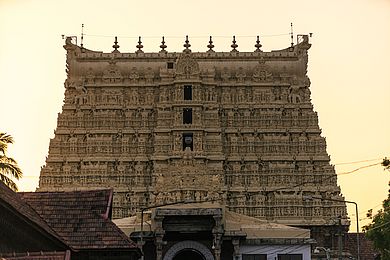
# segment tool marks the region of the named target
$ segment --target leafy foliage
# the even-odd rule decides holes
[[[390,160],[385,157],[382,162],[381,164],[384,168],[385,166],[385,169],[390,170]]]
[[[386,260],[390,260],[390,189],[389,191],[388,198],[383,201],[383,209],[379,210],[373,217],[372,214],[372,210],[369,210],[367,214],[368,217],[372,217],[372,223],[364,227],[365,232],[366,230],[366,235],[369,239],[373,241],[374,245],[381,253],[382,259]],[[381,163],[385,168],[390,169],[389,164]],[[384,162],[387,160],[385,157]],[[390,187],[390,181],[389,184]]]
[[[14,159],[6,156],[7,149],[9,144],[11,144],[14,142],[13,137],[5,133],[0,133],[0,181],[4,183],[13,190],[16,191],[18,189],[16,184],[13,180],[12,178],[19,179],[22,177],[22,172],[17,163]]]

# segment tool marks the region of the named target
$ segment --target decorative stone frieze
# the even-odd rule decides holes
[[[56,135],[50,142],[48,159],[41,171],[39,191],[89,189],[112,186],[115,190],[113,214],[114,218],[126,217],[148,206],[186,200],[199,201],[219,201],[233,211],[262,219],[300,226],[333,226],[337,217],[347,218],[345,203],[321,200],[304,200],[308,195],[342,200],[334,168],[326,151],[326,142],[318,125],[318,118],[310,100],[310,82],[306,74],[308,42],[304,41],[290,49],[268,52],[259,51],[261,45],[257,45],[255,52],[238,52],[233,41],[232,52],[224,53],[213,51],[211,42],[207,53],[190,52],[188,45],[183,53],[166,52],[164,39],[159,53],[102,53],[80,48],[67,39],[65,46],[67,53],[67,78],[65,82],[65,98],[62,111],[58,116]]]

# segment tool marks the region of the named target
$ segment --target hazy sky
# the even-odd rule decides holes
[[[294,34],[304,34],[313,33],[309,55],[308,75],[311,80],[312,101],[319,117],[320,126],[327,141],[328,151],[338,174],[351,171],[360,167],[380,163],[385,156],[390,157],[390,0],[339,0],[231,1],[192,0],[188,1],[104,1],[0,0],[0,131],[10,133],[17,142],[10,147],[9,155],[17,159],[26,176],[18,184],[21,190],[34,190],[38,184],[38,175],[48,153],[49,140],[54,137],[57,116],[63,103],[65,72],[65,52],[61,35],[77,36],[80,44],[81,24],[85,24],[84,46],[90,49],[108,52],[112,50],[114,35],[118,37],[121,52],[135,52],[138,36],[143,36],[144,51],[154,52],[159,50],[160,36],[165,35],[169,51],[181,51],[185,35],[189,35],[192,51],[205,51],[209,34],[214,36],[215,51],[230,51],[231,35],[236,35],[239,51],[254,51],[255,36],[260,34],[263,50],[268,51],[288,47],[290,43],[290,22],[294,23]],[[361,225],[367,222],[365,212],[372,207],[376,211],[387,194],[390,172],[386,172],[378,165],[337,177],[346,200],[358,202]],[[349,208],[353,231],[356,225],[354,208]],[[370,161],[351,164],[341,164],[366,160]]]

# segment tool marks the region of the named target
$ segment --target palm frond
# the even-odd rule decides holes
[[[0,162],[5,162],[11,164],[17,164],[16,160],[15,160],[12,158],[4,155],[0,155]]]
[[[16,161],[12,158],[6,156],[6,152],[8,147],[8,144],[13,144],[14,140],[11,135],[6,134],[1,132],[0,135],[0,181],[4,183],[13,190],[16,191],[18,190],[16,183],[12,180],[12,178],[19,179],[23,176],[23,174]]]
[[[14,140],[12,136],[8,134],[4,133],[0,133],[0,143],[11,144],[15,143],[14,142]]]
[[[23,175],[22,171],[21,170],[14,159],[4,156],[0,156],[0,174],[8,175],[13,177],[17,179],[20,179]]]
[[[18,189],[16,183],[11,179],[5,175],[3,175],[0,171],[0,181],[2,182],[11,189],[16,192],[17,190],[18,192]]]
[[[5,133],[0,133],[0,153],[4,155],[6,155],[5,154],[7,150],[8,144],[12,144],[14,141],[14,139],[9,135]]]
[[[7,150],[7,144],[3,143],[0,142],[0,153],[4,155],[5,155],[5,154]]]

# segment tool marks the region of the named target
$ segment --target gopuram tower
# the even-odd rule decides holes
[[[187,37],[182,52],[167,52],[164,38],[159,52],[145,53],[140,39],[136,53],[121,53],[116,38],[112,53],[92,51],[73,44],[71,38],[67,38],[64,47],[67,52],[66,66],[65,97],[54,138],[50,142],[48,157],[40,175],[39,191],[60,191],[94,189],[111,187],[115,190],[113,214],[114,218],[129,217],[144,207],[182,201],[218,201],[232,211],[261,219],[288,225],[311,228],[312,236],[318,239],[320,233],[324,241],[340,230],[349,227],[345,204],[337,183],[337,177],[326,150],[326,143],[318,124],[318,117],[310,100],[310,81],[307,75],[308,51],[311,45],[307,35],[301,35],[297,44],[282,50],[263,52],[258,38],[253,52],[240,52],[234,38],[231,52],[215,52],[211,36],[207,52],[192,52]]]

